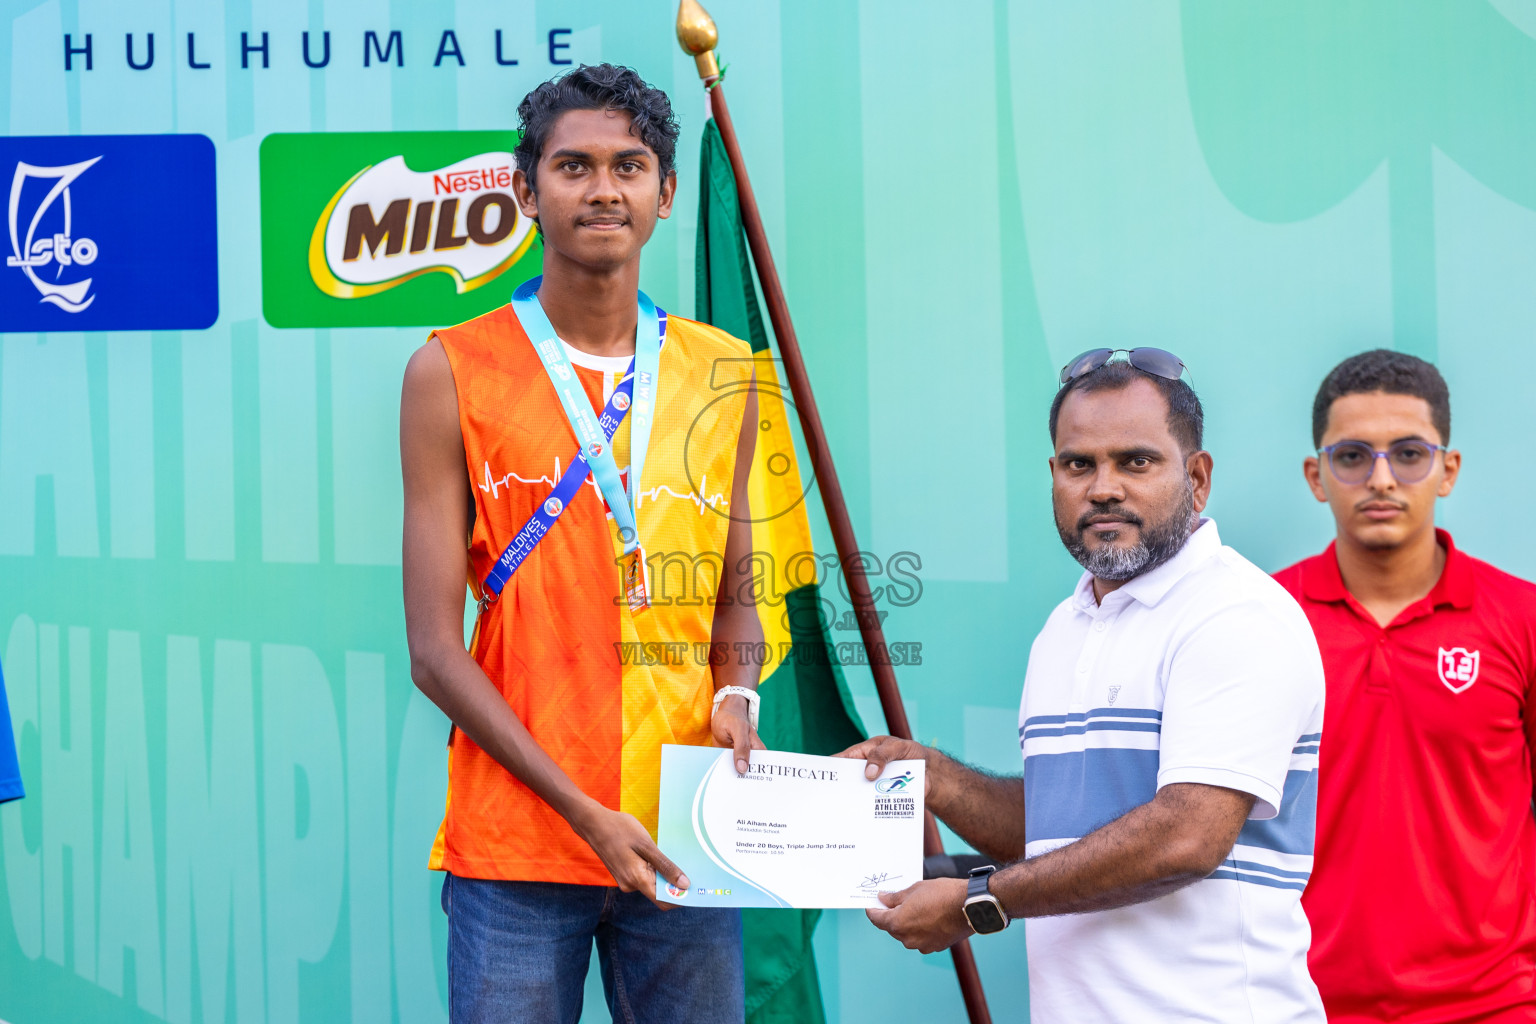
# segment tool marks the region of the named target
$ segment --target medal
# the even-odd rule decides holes
[[[644,549],[640,546],[622,556],[621,562],[623,569],[622,575],[625,599],[631,613],[638,613],[649,608],[647,577],[648,573]]]

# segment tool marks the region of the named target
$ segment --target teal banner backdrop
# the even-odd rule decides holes
[[[0,809],[0,1021],[446,1021],[440,879],[425,867],[444,799],[446,721],[411,685],[401,615],[398,405],[402,366],[429,328],[498,306],[539,265],[537,238],[505,199],[519,98],[573,62],[622,61],[672,93],[683,124],[677,212],[646,249],[642,287],[667,309],[692,313],[702,89],[673,37],[673,1],[0,0],[0,186],[9,201],[0,280],[0,652],[28,797]],[[1205,403],[1216,470],[1212,512],[1230,544],[1272,571],[1325,546],[1332,523],[1302,484],[1312,391],[1342,356],[1384,344],[1437,360],[1451,386],[1465,473],[1443,515],[1461,546],[1530,578],[1536,555],[1508,517],[1536,500],[1536,485],[1509,460],[1536,429],[1527,365],[1536,328],[1536,4],[1529,0],[1322,1],[714,0],[731,104],[890,640],[906,645],[899,676],[917,735],[989,769],[1018,772],[1017,702],[1031,636],[1078,575],[1050,521],[1045,416],[1059,365],[1087,347],[1153,344],[1181,354]],[[950,959],[907,952],[853,911],[824,915],[815,945],[830,1020],[962,1020]],[[997,1020],[1027,1019],[1023,934],[1019,927],[973,943]],[[867,726],[883,723],[845,593],[829,584],[834,641]],[[589,977],[587,1020],[606,1019],[599,986]]]

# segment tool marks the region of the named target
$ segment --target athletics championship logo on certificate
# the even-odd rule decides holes
[[[268,322],[277,327],[436,325],[462,322],[505,303],[515,285],[540,272],[541,250],[533,223],[520,213],[511,190],[516,132],[289,133],[266,136],[260,148],[263,311]]]

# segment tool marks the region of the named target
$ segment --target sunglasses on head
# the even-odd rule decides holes
[[[1133,349],[1098,348],[1081,353],[1062,368],[1059,379],[1060,386],[1064,387],[1073,380],[1099,369],[1111,361],[1116,354],[1125,353],[1127,362],[1136,369],[1170,380],[1179,380],[1188,369],[1181,359],[1172,353],[1158,348],[1142,347]]]

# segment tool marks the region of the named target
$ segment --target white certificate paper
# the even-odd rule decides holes
[[[901,890],[922,879],[924,761],[892,761],[877,781],[864,778],[865,761],[774,751],[751,751],[749,772],[737,774],[730,749],[663,745],[662,756],[658,845],[681,868],[691,884],[685,891],[657,876],[658,899],[684,906],[810,908],[865,908],[878,905],[878,892]]]

